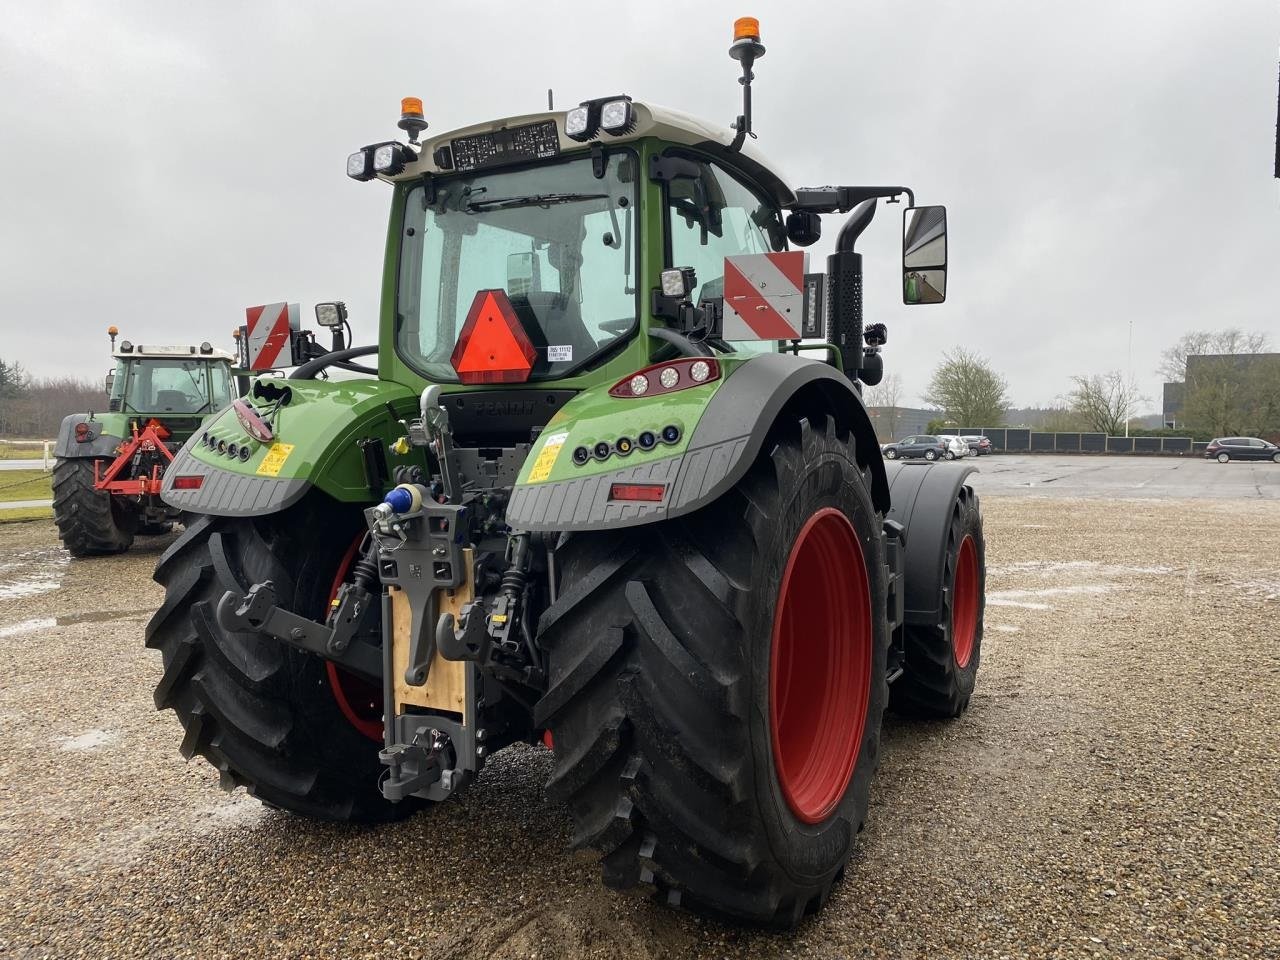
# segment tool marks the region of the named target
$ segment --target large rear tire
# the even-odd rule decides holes
[[[322,619],[337,576],[343,576],[360,523],[356,510],[321,512],[306,502],[282,514],[250,519],[197,517],[161,558],[154,576],[166,589],[166,599],[146,628],[147,646],[161,650],[165,672],[154,694],[157,709],[174,708],[186,732],[180,748],[184,757],[202,756],[220,771],[223,789],[242,787],[269,805],[321,820],[368,823],[400,819],[421,805],[412,800],[393,805],[382,797],[377,785],[382,768],[377,751],[347,697],[351,687],[335,683],[328,662],[262,634],[226,632],[215,619],[216,604],[227,589],[244,593],[253,583],[272,579],[281,605],[304,616]]]
[[[133,542],[136,526],[136,518],[123,503],[116,502],[111,495],[94,488],[94,460],[89,458],[66,459],[58,458],[55,463],[52,482],[54,519],[64,546],[75,557],[120,553],[129,549]]]
[[[540,641],[550,653],[550,685],[534,719],[552,731],[557,765],[547,791],[567,803],[575,822],[574,845],[599,850],[608,886],[646,888],[668,902],[741,921],[790,926],[822,905],[848,860],[866,813],[885,703],[888,636],[882,519],[871,503],[868,477],[857,463],[852,439],[828,424],[801,422],[785,434],[730,493],[692,516],[649,527],[573,535],[556,552],[566,590],[540,622]]]
[[[936,718],[957,716],[967,708],[975,686],[980,658],[985,602],[985,543],[978,497],[971,486],[962,486],[953,503],[946,544],[941,597],[942,621],[937,624],[904,624],[905,672],[891,687],[891,707],[904,715]]]

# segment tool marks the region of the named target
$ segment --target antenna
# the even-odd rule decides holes
[[[554,111],[553,89],[549,88],[548,87],[547,96],[548,111]]]
[[[730,57],[742,63],[742,76],[738,81],[743,87],[743,112],[733,125],[737,132],[735,138],[729,146],[730,151],[739,151],[747,135],[755,136],[751,129],[751,83],[754,78],[752,67],[755,61],[764,55],[766,51],[760,40],[759,22],[755,17],[741,17],[734,22],[734,41],[729,50]]]

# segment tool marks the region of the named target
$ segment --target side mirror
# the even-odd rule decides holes
[[[908,305],[915,304],[940,303],[945,301],[947,264],[946,211],[944,206],[912,207],[904,211],[903,254],[903,302]]]
[[[115,372],[109,372],[105,378],[105,391],[108,396],[112,393],[115,377]]]
[[[786,221],[787,236],[791,242],[798,246],[803,247],[811,245],[819,240],[821,236],[821,219],[819,214],[806,211],[794,211],[788,214]]]

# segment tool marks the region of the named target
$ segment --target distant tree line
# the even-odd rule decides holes
[[[102,383],[74,377],[31,378],[20,364],[0,359],[0,437],[27,439],[54,439],[63,417],[75,412],[105,411],[107,399]]]

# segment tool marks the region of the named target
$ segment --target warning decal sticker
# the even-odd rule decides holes
[[[278,476],[286,461],[294,448],[293,444],[276,442],[272,444],[262,462],[255,471],[258,475],[274,477]]]
[[[546,436],[544,445],[535,462],[528,478],[529,483],[543,482],[549,478],[560,451],[568,437],[568,432],[560,432]]]

